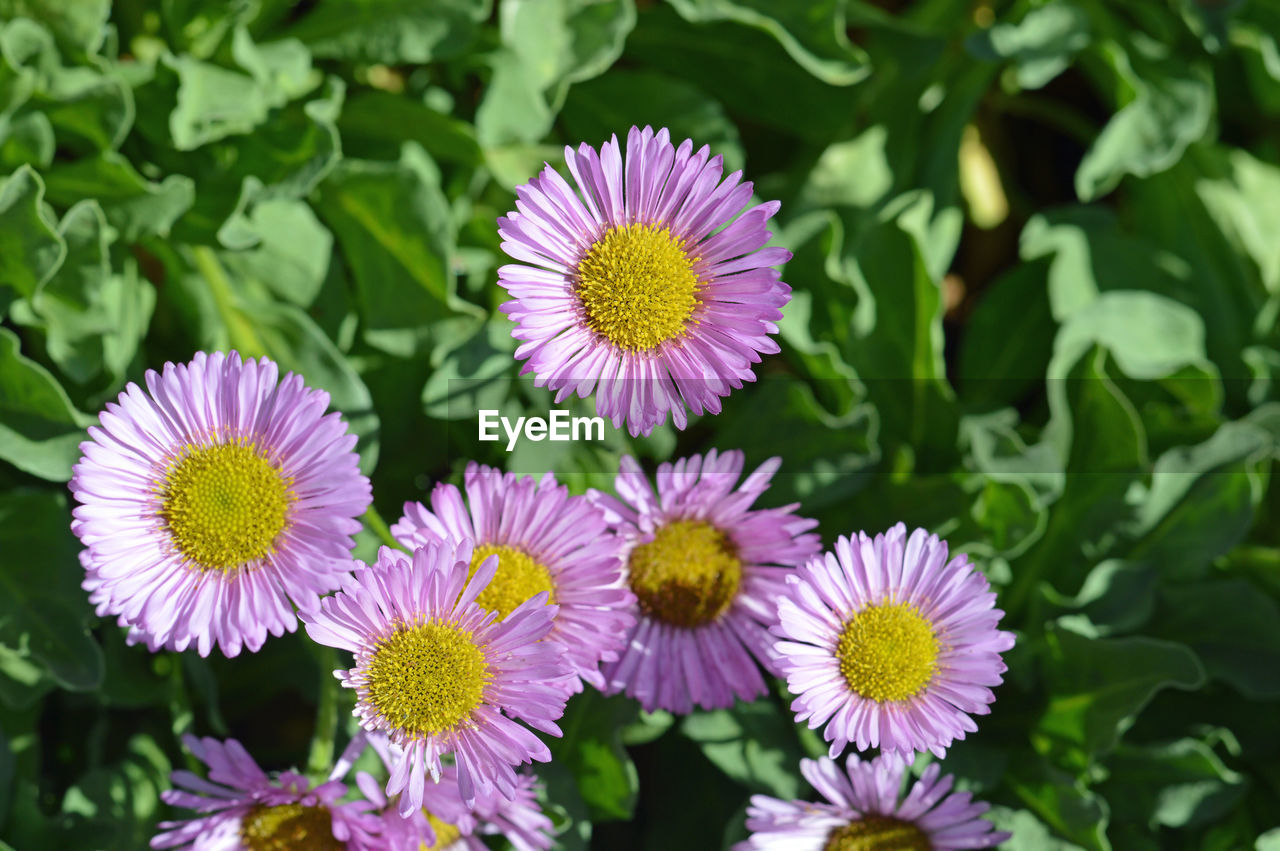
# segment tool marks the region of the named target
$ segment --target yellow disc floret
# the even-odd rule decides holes
[[[732,544],[720,530],[703,521],[681,520],[664,524],[656,532],[653,540],[634,547],[629,560],[629,581],[643,611],[654,618],[676,626],[689,628],[701,626],[718,618],[731,604],[739,589],[742,567]]]
[[[429,622],[400,629],[378,643],[366,673],[368,700],[390,723],[416,737],[432,735],[451,729],[462,723],[481,702],[485,686],[490,678],[488,663],[482,650],[476,645],[470,632],[449,623]]]
[[[242,818],[240,834],[243,845],[252,851],[342,851],[347,845],[334,838],[332,831],[332,814],[328,808],[321,806],[309,806],[294,803],[275,806],[255,806]]]
[[[822,851],[932,851],[933,847],[925,833],[914,824],[890,817],[877,815],[868,815],[847,825],[835,829],[829,836]]]
[[[548,569],[520,549],[509,546],[487,544],[475,547],[470,567],[469,576],[473,575],[484,560],[491,555],[498,555],[499,563],[494,578],[481,592],[477,598],[477,602],[481,607],[499,613],[499,620],[503,620],[518,606],[539,592],[549,592],[548,603],[554,603],[554,586]]]
[[[442,851],[456,841],[461,835],[460,829],[453,824],[444,821],[430,812],[424,810],[423,812],[433,832],[435,838],[432,844],[419,843],[419,851]]]
[[[291,480],[253,444],[232,442],[202,447],[192,447],[171,463],[159,485],[161,500],[159,514],[171,536],[174,546],[195,565],[205,570],[228,571],[272,553],[277,537],[288,523],[289,511],[294,499]]]
[[[939,644],[931,625],[914,605],[887,602],[869,606],[856,613],[846,622],[837,642],[836,655],[842,672],[851,690],[865,698],[879,702],[906,700],[919,694],[929,683],[937,666]]]
[[[683,334],[699,301],[700,282],[693,268],[697,260],[687,254],[683,240],[676,239],[667,228],[654,224],[635,223],[611,228],[593,243],[578,263],[574,283],[589,327],[621,349],[631,352],[646,351]]]

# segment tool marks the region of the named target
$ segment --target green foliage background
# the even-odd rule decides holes
[[[142,848],[167,810],[157,796],[184,758],[178,733],[240,737],[265,766],[323,769],[351,732],[346,695],[324,701],[335,660],[292,634],[235,661],[128,649],[114,623],[95,620],[83,594],[66,484],[86,424],[144,369],[221,347],[273,358],[329,392],[356,432],[380,513],[388,519],[479,450],[463,412],[490,401],[509,411],[546,412],[549,395],[515,379],[494,219],[514,207],[513,188],[572,145],[650,122],[710,146],[782,205],[777,240],[796,254],[783,273],[796,290],[761,380],[685,431],[513,454],[486,443],[479,459],[525,473],[550,466],[576,489],[603,482],[623,451],[652,462],[714,447],[785,460],[768,502],[800,501],[825,538],[902,521],[937,531],[984,566],[1020,639],[993,711],[945,762],[1014,835],[1008,849],[1280,849],[1280,490],[1271,484],[1280,436],[1280,60],[1278,0],[919,0],[634,0],[325,0],[292,6],[280,0],[0,0],[0,741],[0,848]],[[544,778],[564,847],[708,849],[739,838],[748,794],[808,795],[795,762],[823,750],[815,735],[793,725],[781,688],[771,700],[681,719],[640,713],[627,699],[575,698]],[[358,555],[371,556],[378,537],[363,533]]]

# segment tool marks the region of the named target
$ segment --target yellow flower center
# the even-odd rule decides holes
[[[851,690],[865,698],[879,702],[906,700],[919,694],[929,683],[937,666],[939,643],[928,620],[914,606],[903,603],[883,603],[869,606],[853,615],[845,624],[837,643],[836,654],[841,670]]]
[[[692,267],[699,260],[686,254],[684,242],[673,237],[667,228],[654,224],[636,223],[610,228],[594,243],[578,263],[575,278],[575,289],[585,312],[588,326],[618,347],[631,352],[646,351],[683,334],[699,301],[700,282]]]
[[[332,814],[328,808],[321,806],[304,806],[294,803],[276,806],[256,806],[242,819],[240,833],[243,844],[251,851],[341,851],[347,846],[332,836]]]
[[[511,546],[486,544],[475,548],[470,566],[469,576],[473,576],[484,559],[492,555],[498,555],[499,563],[493,579],[478,595],[477,602],[481,607],[498,613],[499,620],[503,620],[518,606],[539,592],[549,592],[548,603],[554,603],[555,591],[549,570],[522,551]]]
[[[821,851],[932,851],[933,847],[925,833],[914,824],[885,816],[869,815],[832,831]]]
[[[193,447],[170,465],[160,486],[161,504],[159,512],[177,549],[202,570],[228,571],[263,557],[273,551],[276,539],[287,524],[290,507],[296,498],[291,490],[292,482],[255,445],[233,442],[204,447]]]
[[[654,618],[679,627],[699,627],[716,619],[730,606],[738,591],[742,573],[741,564],[731,543],[721,531],[702,521],[683,520],[668,523],[657,530],[653,540],[635,547],[629,559],[629,581],[643,611]]]
[[[482,651],[473,641],[471,633],[452,624],[432,621],[422,624],[403,628],[379,642],[367,671],[368,698],[374,707],[393,725],[416,737],[433,735],[453,728],[465,720],[480,703],[490,677],[488,664]]]
[[[461,832],[458,827],[443,820],[424,809],[423,811],[433,831],[436,840],[430,845],[420,842],[419,851],[443,851],[461,836]]]

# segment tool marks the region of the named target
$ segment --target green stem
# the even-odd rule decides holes
[[[236,306],[233,288],[214,251],[206,245],[192,248],[192,259],[197,270],[208,284],[218,313],[227,329],[231,346],[246,358],[257,358],[267,354],[266,348],[258,336],[253,325]]]
[[[306,771],[313,776],[326,776],[333,764],[338,723],[338,692],[341,687],[333,672],[339,667],[336,652],[331,648],[313,643],[314,654],[320,669],[319,697],[314,734],[312,738]]]
[[[388,526],[371,503],[363,518],[366,527],[372,532],[387,546],[404,551],[409,551],[393,537]]]
[[[191,731],[193,725],[194,713],[186,687],[180,659],[177,654],[171,654],[168,659],[171,666],[169,678],[169,706],[171,721],[171,730],[174,738],[180,742],[183,735]],[[202,769],[198,759],[184,748],[183,753],[188,770],[198,773]]]

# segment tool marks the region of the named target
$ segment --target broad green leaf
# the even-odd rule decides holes
[[[867,129],[851,140],[836,143],[827,147],[812,168],[801,193],[804,201],[815,206],[847,206],[869,208],[884,199],[893,185],[893,174],[886,150],[887,130],[880,124]]]
[[[503,410],[511,391],[516,371],[512,355],[514,348],[510,322],[502,316],[477,326],[476,333],[455,346],[438,345],[432,355],[432,372],[422,390],[423,411],[434,419],[476,421],[480,409]]]
[[[26,17],[41,21],[48,27],[61,43],[73,50],[89,54],[96,53],[102,43],[105,33],[105,28],[111,4],[109,0],[0,0],[0,19]]]
[[[100,686],[105,672],[101,649],[85,627],[92,613],[79,583],[84,574],[77,557],[79,546],[69,531],[71,518],[66,499],[60,493],[45,491],[11,491],[0,495],[0,550],[20,556],[6,558],[0,569],[0,585],[4,586],[0,611],[0,641],[39,662],[62,688],[78,691],[92,691]]]
[[[971,36],[965,45],[974,55],[984,59],[1008,59],[1014,63],[1016,81],[1021,89],[1038,89],[1047,84],[1070,65],[1078,53],[1091,43],[1089,18],[1079,6],[1069,0],[1053,0],[1047,4],[1032,8],[1016,23],[1000,22]]]
[[[279,364],[282,371],[293,371],[305,377],[308,386],[329,392],[332,408],[342,413],[350,429],[359,438],[355,449],[360,455],[360,468],[366,474],[372,472],[378,459],[379,420],[369,390],[351,365],[309,317],[293,305],[278,303],[249,306],[250,313],[266,355]]]
[[[995,806],[984,816],[999,829],[1012,834],[1010,838],[999,846],[1004,851],[1079,851],[1083,846],[1061,839],[1053,835],[1047,825],[1029,810]]]
[[[744,115],[790,135],[829,142],[837,134],[855,127],[849,89],[821,81],[796,63],[774,39],[755,28],[692,24],[664,5],[646,9],[638,17],[637,26],[627,40],[624,58],[656,71],[684,80],[722,103],[730,113]]]
[[[1241,421],[1223,425],[1210,439],[1198,445],[1171,449],[1156,460],[1149,485],[1126,532],[1135,539],[1132,555],[1160,565],[1164,577],[1188,578],[1205,574],[1211,561],[1240,541],[1253,523],[1255,511],[1266,484],[1260,477],[1260,467],[1275,449],[1274,438],[1255,424]]]
[[[59,384],[45,369],[21,353],[17,336],[6,328],[0,328],[0,415],[0,458],[33,475],[53,481],[65,481],[70,478],[72,466],[79,454],[78,444],[87,437],[83,429],[90,421],[76,410]]]
[[[12,118],[0,117],[0,169],[10,170],[26,164],[39,169],[47,168],[53,160],[55,149],[54,129],[47,116],[41,112],[25,112]]]
[[[1213,88],[1202,67],[1167,61],[1158,65],[1151,74],[1130,81],[1138,90],[1136,98],[1116,112],[1103,129],[1081,162],[1075,177],[1076,193],[1084,201],[1091,201],[1106,194],[1116,187],[1123,176],[1145,177],[1167,170],[1180,159],[1189,145],[1203,137],[1208,129],[1213,107]]]
[[[1067,207],[1036,214],[1026,224],[1020,237],[1019,254],[1024,261],[1048,260],[1048,294],[1054,319],[1061,321],[1090,304],[1103,292],[1114,290],[1151,290],[1184,302],[1194,284],[1185,263],[1174,255],[1124,229],[1112,210],[1097,205]]]
[[[623,145],[630,126],[661,128],[669,129],[673,145],[678,145],[686,138],[692,140],[696,149],[705,144],[724,158],[726,172],[742,167],[743,157],[738,132],[720,104],[686,81],[657,72],[614,68],[609,74],[572,86],[559,117],[572,137],[597,146],[616,134]]]
[[[29,166],[24,166],[0,182],[0,316],[14,296],[29,298],[56,270],[65,256],[66,247],[42,202],[45,187],[39,176]]]
[[[731,21],[761,30],[779,42],[795,62],[819,79],[832,85],[850,85],[863,79],[871,72],[866,54],[848,40],[846,32],[846,3],[833,0],[794,5],[768,3],[763,0],[672,0],[672,4],[686,20],[706,25],[723,21]]]
[[[489,60],[491,75],[482,100],[476,111],[476,131],[478,140],[485,149],[517,143],[533,144],[546,135],[551,126],[554,116],[534,78],[517,55],[513,52],[505,50],[495,53]]]
[[[267,94],[275,107],[306,94],[319,83],[320,75],[312,72],[310,53],[302,43],[294,39],[283,39],[265,44],[255,44],[247,29],[242,26],[236,28],[232,41],[232,55],[238,65],[250,74]]]
[[[86,157],[67,164],[57,164],[46,173],[50,201],[63,206],[71,206],[81,199],[91,198],[98,201],[109,223],[118,230],[124,242],[133,242],[146,235],[167,236],[175,221],[191,208],[195,195],[195,181],[184,175],[170,175],[157,183],[146,179],[120,154],[108,151],[96,157]]]
[[[189,151],[229,136],[249,133],[262,124],[274,104],[268,91],[251,76],[187,56],[165,56],[158,69],[163,69],[166,87],[176,83],[175,103],[168,120],[168,130],[174,147],[181,151]]]
[[[1137,747],[1121,746],[1108,761],[1109,778],[1102,791],[1111,793],[1112,800],[1126,800],[1125,812],[1116,814],[1117,820],[1134,821],[1148,829],[1156,829],[1160,826],[1183,829],[1208,823],[1220,817],[1237,804],[1244,795],[1246,783],[1245,777],[1226,766],[1212,748],[1198,739],[1187,738],[1168,744]]]
[[[961,398],[980,406],[1014,404],[1039,388],[1051,357],[1055,327],[1045,286],[1046,271],[1042,263],[1021,263],[991,284],[981,297],[969,319],[961,342],[957,391]]]
[[[247,250],[223,253],[223,260],[234,276],[255,278],[281,298],[300,307],[307,307],[315,300],[328,272],[333,243],[333,236],[320,222],[309,205],[302,201],[269,198],[253,205],[249,213],[224,225],[223,235],[232,230],[234,242],[247,244]]]
[[[804,754],[796,737],[790,718],[771,701],[758,700],[752,703],[736,705],[733,710],[726,709],[696,713],[685,718],[680,727],[682,733],[698,744],[707,758],[729,776],[754,792],[762,792],[784,799],[792,799],[798,796],[802,784],[795,767]]]
[[[1078,847],[1091,851],[1111,851],[1112,845],[1107,836],[1110,814],[1108,802],[1063,771],[1055,768],[1039,757],[1021,750],[1016,752],[1007,775],[1007,785],[1022,805],[1050,828],[1054,836],[1069,840],[1070,844],[1061,843],[1056,838],[1036,847],[1070,849]],[[1028,848],[1033,846],[1020,844],[1013,847]]]
[[[162,812],[161,791],[169,787],[170,761],[158,744],[147,734],[139,734],[128,741],[126,757],[118,762],[90,770],[68,789],[62,801],[62,812],[80,814],[86,820],[73,835],[107,851],[122,851],[145,846],[155,833],[155,822]]]
[[[1280,168],[1252,156],[1244,150],[1230,149],[1213,161],[1219,168],[1204,175],[1196,184],[1196,192],[1203,201],[1206,210],[1237,249],[1252,259],[1263,284],[1270,293],[1280,292],[1280,246],[1270,233],[1271,224],[1280,216]]]
[[[1156,634],[1173,638],[1190,646],[1200,658],[1211,677],[1225,682],[1251,700],[1280,700],[1280,634],[1275,627],[1280,621],[1280,605],[1244,579],[1228,579],[1167,587],[1161,591],[1159,608],[1151,630]]]
[[[503,41],[519,58],[537,89],[548,91],[560,83],[569,84],[595,77],[607,70],[621,53],[626,36],[635,25],[636,12],[633,0],[517,0],[499,5],[499,23]]]
[[[1040,720],[1036,734],[1080,750],[1085,757],[1112,749],[1155,694],[1165,688],[1196,689],[1205,683],[1205,671],[1194,653],[1184,644],[1144,637],[1122,638],[1088,638],[1064,629],[1053,629],[1046,635],[1045,680],[1051,694],[1045,714]]]
[[[305,43],[319,57],[391,64],[430,62],[454,56],[466,50],[480,23],[490,15],[490,3],[485,0],[350,0],[348,2],[319,4],[282,32]]]
[[[1055,338],[1053,361],[1048,368],[1050,378],[1064,376],[1066,365],[1076,363],[1095,344],[1106,349],[1119,369],[1129,377],[1144,380],[1155,380],[1168,377],[1185,367],[1196,367],[1209,379],[1216,372],[1205,356],[1203,323],[1194,311],[1168,298],[1150,292],[1118,290],[1099,294],[1094,300],[1070,316]]]
[[[478,165],[483,157],[475,136],[475,129],[472,125],[446,114],[421,101],[408,97],[375,90],[355,93],[344,103],[338,123],[345,146],[350,149],[352,139],[372,139],[391,145],[394,151],[403,139],[419,143],[434,159],[470,166]]]
[[[409,356],[426,342],[431,323],[465,312],[474,313],[457,301],[449,262],[454,240],[447,204],[440,187],[438,171],[423,150],[408,143],[398,164],[344,160],[321,186],[318,210],[335,234],[355,282],[364,323],[364,338],[372,345],[400,356]]]
[[[1061,596],[1046,588],[1046,595],[1056,605],[1078,611],[1085,618],[1084,622],[1072,619],[1073,628],[1089,637],[1098,637],[1134,631],[1146,623],[1154,611],[1159,569],[1148,563],[1109,559],[1100,563],[1089,572],[1078,594],[1071,597]]]
[[[108,249],[112,233],[97,202],[91,200],[78,203],[66,215],[58,228],[68,247],[66,261],[34,297],[31,308],[46,331],[48,355],[63,373],[83,385],[104,371],[112,378],[122,377],[135,355],[149,323],[155,300],[155,288],[138,277],[136,265],[131,259],[125,263],[123,273],[113,273]]]
[[[571,699],[563,718],[558,723],[564,734],[562,738],[547,741],[554,760],[562,763],[572,771],[582,799],[595,819],[630,819],[635,806],[638,780],[635,767],[621,742],[620,727],[633,718],[637,709],[635,702],[623,696],[606,698],[589,689]]]

